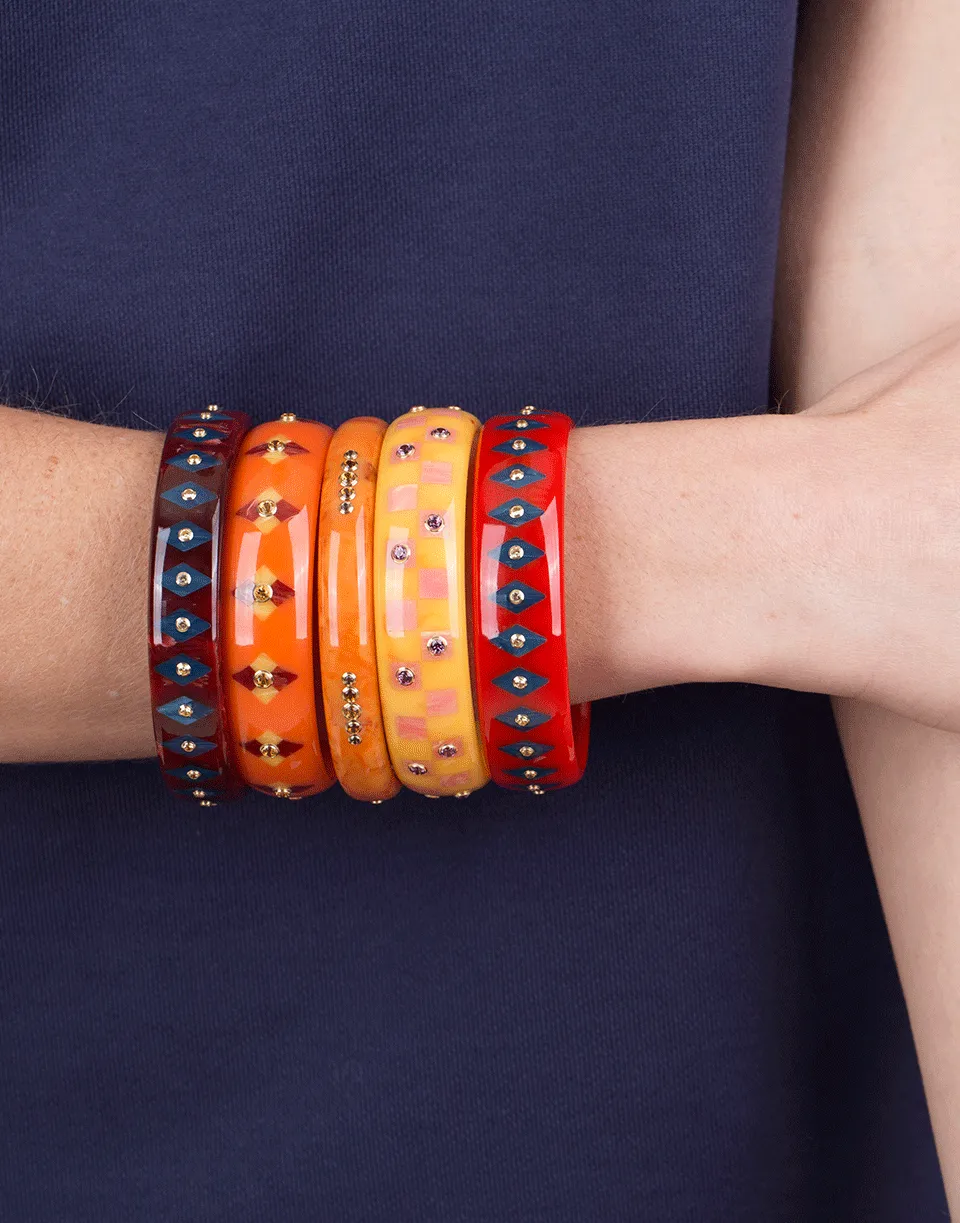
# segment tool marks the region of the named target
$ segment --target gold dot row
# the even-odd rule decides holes
[[[357,451],[351,449],[344,452],[338,483],[339,507],[339,512],[344,515],[353,513],[354,508],[353,503],[355,499],[359,467]]]
[[[357,676],[354,672],[344,671],[341,676],[343,686],[341,692],[344,702],[341,708],[350,745],[357,746],[362,743],[361,726],[362,709],[359,703],[359,690],[357,686]]]

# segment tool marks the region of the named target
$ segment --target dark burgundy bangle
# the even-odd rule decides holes
[[[588,749],[590,704],[570,706],[564,612],[563,567],[565,472],[566,446],[573,422],[563,414],[524,408],[519,415],[494,417],[483,428],[475,460],[472,575],[474,652],[479,719],[493,781],[506,788],[540,793],[574,783],[582,777]]]
[[[151,553],[149,628],[149,654],[154,726],[161,772],[172,790],[205,806],[237,796],[243,789],[230,759],[216,646],[218,627],[219,562],[222,511],[231,465],[250,423],[243,413],[224,411],[212,405],[205,410],[177,416],[167,434],[158,474]]]

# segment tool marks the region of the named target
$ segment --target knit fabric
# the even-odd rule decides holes
[[[151,762],[0,769],[0,1219],[14,1223],[855,1223],[924,1223],[947,1216],[913,1046],[828,699],[736,684],[675,686],[598,704],[588,778],[570,793],[518,800],[491,789],[448,807],[411,795],[371,808],[332,792],[302,805],[259,800],[198,812],[168,797]],[[796,11],[791,0],[447,0],[34,0],[5,6],[0,84],[0,390],[7,403],[35,403],[101,422],[162,429],[177,412],[213,401],[268,420],[285,409],[337,423],[353,414],[393,415],[414,403],[455,403],[483,417],[530,402],[590,424],[765,412],[777,225]]]

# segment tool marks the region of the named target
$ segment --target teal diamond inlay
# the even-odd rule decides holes
[[[548,449],[545,444],[532,438],[519,438],[500,443],[490,448],[494,452],[509,455],[517,458]],[[520,440],[523,444],[522,449],[518,449],[514,443]]]
[[[210,623],[184,609],[179,609],[163,617],[160,622],[161,632],[177,641],[187,641],[209,630],[211,626]]]
[[[217,771],[209,769],[196,765],[188,765],[181,768],[173,770],[169,770],[169,775],[186,782],[191,782],[197,784],[210,778],[214,778],[218,776]],[[198,773],[200,776],[189,776],[190,773]]]
[[[542,515],[543,509],[532,504],[522,498],[517,497],[507,501],[488,511],[488,516],[508,526],[520,527],[529,522],[534,521]]]
[[[211,580],[208,576],[196,570],[188,564],[181,564],[165,571],[161,580],[161,584],[164,588],[172,593],[184,596],[201,590],[210,584]]]
[[[498,605],[519,614],[543,600],[545,596],[534,588],[520,581],[512,581],[500,588],[493,597]]]
[[[490,642],[494,645],[515,657],[522,657],[546,642],[545,637],[529,629],[517,625],[503,630],[494,637],[489,638]]]
[[[503,691],[512,694],[527,694],[537,691],[549,682],[547,678],[528,671],[523,668],[517,668],[493,679],[493,683]]]
[[[216,494],[198,484],[187,481],[161,494],[162,498],[178,506],[194,508],[201,506],[217,499]]]
[[[176,456],[169,460],[169,465],[188,472],[196,472],[205,471],[212,467],[222,465],[222,459],[218,456],[198,452]]]
[[[533,710],[523,706],[518,706],[502,714],[496,716],[496,720],[509,728],[527,730],[536,728],[551,720],[552,715]]]
[[[546,478],[543,473],[527,466],[521,462],[503,467],[498,473],[489,476],[493,482],[512,488],[525,488]]]
[[[518,570],[533,561],[544,557],[544,552],[534,545],[523,540],[517,539],[506,540],[499,548],[491,551],[488,555],[496,558],[498,562],[514,570]]]
[[[183,695],[157,707],[158,713],[184,726],[190,726],[206,717],[213,712],[212,708],[200,702]]]
[[[211,541],[212,537],[211,533],[199,525],[183,520],[168,528],[167,544],[182,552],[186,552]]]
[[[202,679],[210,672],[211,668],[206,664],[185,654],[179,654],[174,657],[167,659],[153,669],[165,678],[181,685],[187,685]],[[178,673],[178,667],[186,670],[185,674]]]
[[[541,759],[555,748],[551,745],[525,740],[516,744],[502,745],[499,750],[516,758],[534,761]]]
[[[163,747],[166,750],[185,757],[198,757],[206,754],[217,746],[215,742],[202,739],[195,739],[185,736],[184,738],[164,741]]]

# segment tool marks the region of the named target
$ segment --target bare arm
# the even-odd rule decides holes
[[[798,80],[788,171],[778,311],[778,348],[783,390],[792,390],[801,409],[819,398],[835,384],[960,316],[960,9],[954,0],[813,0],[801,36]],[[859,700],[837,699],[833,704],[872,856],[917,1044],[944,1177],[953,1213],[960,1218],[960,735],[930,728]],[[941,392],[960,415],[960,377],[955,372]],[[956,621],[946,620],[942,635],[956,634]],[[908,400],[900,408],[909,418],[916,406]]]

